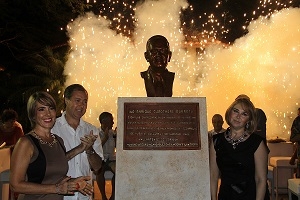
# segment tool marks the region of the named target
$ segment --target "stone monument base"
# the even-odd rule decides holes
[[[148,98],[118,98],[118,120],[116,178],[116,192],[115,196],[117,200],[155,200],[159,199],[168,200],[182,199],[195,200],[211,200],[210,187],[209,156],[207,126],[206,99],[202,98],[146,97]]]

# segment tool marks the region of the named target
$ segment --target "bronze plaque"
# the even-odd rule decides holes
[[[199,105],[198,103],[197,103],[124,103],[124,142],[123,146],[124,150],[198,150],[201,148],[200,135]]]

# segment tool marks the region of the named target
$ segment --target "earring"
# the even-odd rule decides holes
[[[250,126],[249,122],[247,122],[245,126],[245,129],[248,130]]]

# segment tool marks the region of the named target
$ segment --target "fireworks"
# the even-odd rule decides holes
[[[264,110],[268,116],[267,131],[269,137],[277,136],[288,137],[291,122],[296,115],[299,98],[297,94],[299,81],[298,77],[300,46],[298,39],[300,35],[299,8],[291,9],[300,2],[292,1],[285,2],[271,1],[261,1],[256,3],[243,1],[224,1],[201,5],[199,1],[189,4],[182,0],[162,0],[158,1],[105,1],[99,6],[97,16],[91,13],[84,17],[76,19],[68,27],[72,51],[65,71],[69,78],[67,84],[74,83],[81,83],[89,90],[89,108],[85,116],[87,120],[96,125],[98,124],[97,117],[103,111],[107,111],[117,114],[116,102],[118,97],[146,97],[143,81],[139,73],[148,67],[143,54],[145,50],[145,41],[154,34],[162,34],[168,38],[173,54],[168,69],[176,73],[173,96],[183,97],[202,96],[206,97],[208,110],[208,120],[215,112],[224,115],[226,109],[235,98],[242,93],[249,95],[254,104]]]

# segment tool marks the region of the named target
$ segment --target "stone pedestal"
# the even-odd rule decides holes
[[[117,150],[116,177],[116,200],[155,200],[159,199],[168,200],[180,199],[197,200],[210,200],[210,188],[209,157],[207,127],[206,98],[149,97],[145,98],[118,98],[118,119]]]

